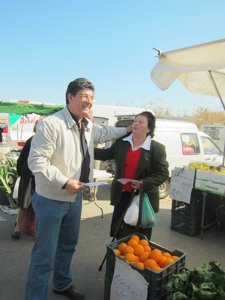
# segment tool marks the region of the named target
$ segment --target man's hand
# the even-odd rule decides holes
[[[127,127],[126,126],[127,133],[131,133],[132,131],[132,125],[131,125]]]
[[[69,179],[67,182],[66,186],[65,188],[67,192],[71,195],[73,195],[78,192],[82,191],[85,187],[82,182],[79,181],[75,179]]]
[[[90,110],[89,112],[85,112],[83,115],[83,116],[93,122],[93,117],[94,119],[93,114]]]

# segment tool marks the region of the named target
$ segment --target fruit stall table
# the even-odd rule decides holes
[[[175,168],[172,173],[171,182],[170,195],[173,200],[172,206],[171,229],[176,230],[188,235],[193,236],[200,232],[202,238],[204,230],[216,224],[219,210],[225,207],[225,174],[219,171],[213,172],[209,167],[207,170],[205,166],[205,170],[182,168]]]

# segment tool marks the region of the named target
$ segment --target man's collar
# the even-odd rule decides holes
[[[89,122],[88,119],[87,119],[84,117],[79,121],[77,117],[78,116],[76,116],[70,111],[68,107],[67,108],[72,118],[76,123],[79,129],[82,127],[86,128]]]

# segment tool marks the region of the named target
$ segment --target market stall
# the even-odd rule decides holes
[[[25,114],[35,113],[41,115],[48,115],[53,113],[63,108],[63,106],[57,105],[53,105],[41,103],[40,104],[36,103],[24,102],[10,102],[0,101],[0,113],[10,113],[26,115]]]
[[[211,42],[192,46],[180,49],[176,49],[172,51],[165,52],[158,50],[158,61],[151,71],[150,75],[153,82],[162,90],[166,90],[178,79],[185,87],[189,92],[209,96],[214,96],[219,98],[225,112],[225,105],[223,99],[225,95],[225,39],[213,41]],[[224,150],[223,165],[225,161],[225,152]]]
[[[225,39],[214,41],[211,42],[166,52],[158,51],[158,63],[153,68],[151,72],[151,80],[162,90],[167,89],[174,81],[179,80],[190,92],[203,95],[220,97],[219,98],[225,111],[225,105],[222,98],[225,94]]]
[[[158,50],[158,61],[151,71],[151,80],[162,90],[169,88],[178,79],[190,92],[203,95],[218,97],[225,111],[225,105],[223,99],[225,95],[225,39],[219,40],[166,52]],[[177,193],[171,189],[171,194],[173,201],[171,227],[189,235],[195,235],[200,230],[202,236],[204,230],[217,222],[217,215],[221,213],[220,207],[224,205],[225,185],[223,184],[225,177],[221,174],[213,174],[213,172],[206,172],[198,169],[190,172],[192,170],[184,170],[182,168],[172,175],[172,184]],[[225,160],[225,152],[224,150],[222,166]]]
[[[177,168],[172,171],[170,194],[172,199],[171,220],[171,229],[192,236],[199,234],[200,233],[202,238],[204,230],[220,222],[218,218],[225,206],[225,177],[223,169],[204,163],[192,163],[186,168]]]

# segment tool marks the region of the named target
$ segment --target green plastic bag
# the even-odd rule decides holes
[[[142,197],[140,196],[142,201],[140,201],[140,210],[141,208],[140,222],[139,227],[143,228],[154,227],[156,226],[156,215],[152,206],[149,199],[148,195],[145,193],[140,193],[144,196]]]

